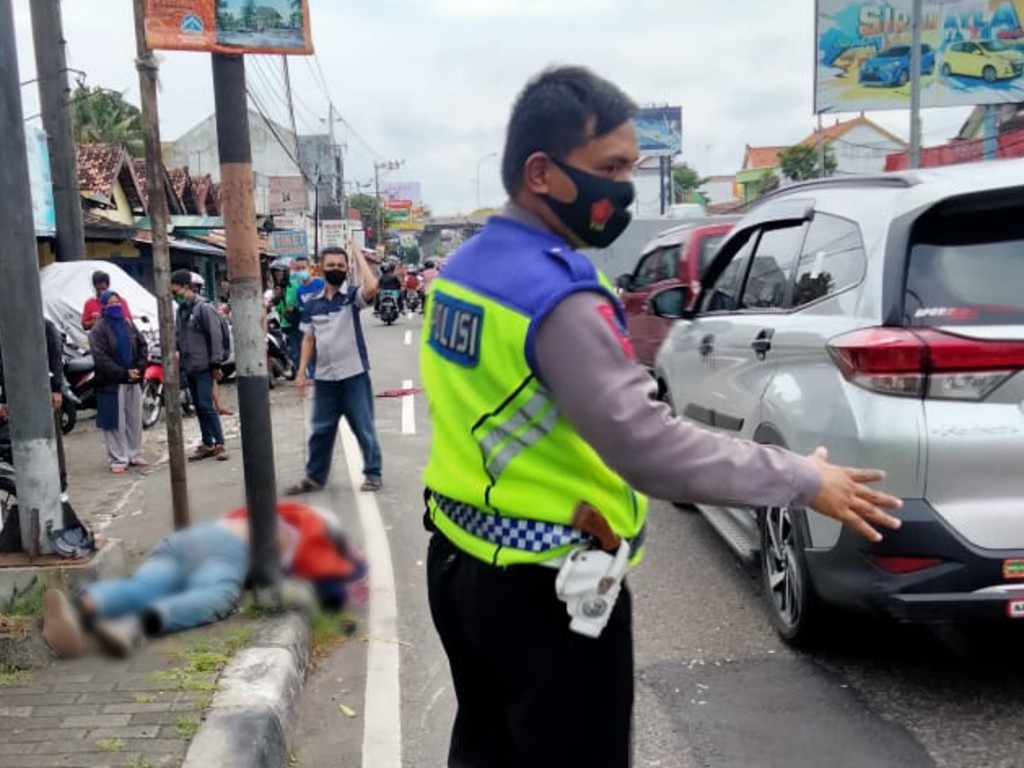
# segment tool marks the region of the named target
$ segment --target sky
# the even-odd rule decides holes
[[[341,118],[335,133],[346,145],[346,178],[365,184],[372,179],[374,162],[403,160],[401,168],[383,174],[389,181],[421,181],[425,202],[437,213],[469,212],[480,205],[499,205],[504,198],[498,170],[505,126],[514,97],[530,77],[552,64],[581,64],[616,82],[639,103],[683,106],[683,160],[705,175],[735,173],[742,164],[744,145],[789,145],[814,131],[813,99],[814,41],[814,0],[333,0],[309,0],[316,57],[291,57],[289,63],[299,133],[326,133],[329,96]],[[86,83],[122,91],[130,102],[139,103],[131,0],[64,0],[62,4],[70,67],[87,72]],[[160,104],[162,140],[170,142],[213,112],[213,91],[209,57],[200,53],[162,52]],[[247,57],[249,81],[273,119],[288,124],[280,57]],[[922,116],[924,145],[940,144],[956,134],[969,109],[927,109]],[[21,81],[35,76],[28,0],[13,0]],[[878,123],[906,138],[910,132],[908,112],[870,113]],[[38,113],[38,96],[34,84],[21,88],[26,117]]]

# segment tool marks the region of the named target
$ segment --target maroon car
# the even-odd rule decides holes
[[[621,299],[626,311],[628,330],[638,361],[649,368],[653,368],[656,355],[671,326],[673,321],[656,315],[653,309],[654,302],[661,300],[678,303],[680,310],[688,304],[699,287],[700,277],[716,251],[719,244],[738,219],[734,217],[718,217],[713,221],[706,220],[689,223],[663,231],[646,246],[633,273],[623,275],[617,280]],[[669,290],[683,286],[683,291]],[[679,314],[674,311],[662,314]]]

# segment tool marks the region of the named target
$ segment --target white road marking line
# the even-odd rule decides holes
[[[412,435],[416,433],[414,395],[403,395],[401,405],[401,416],[402,434],[407,435]],[[413,380],[404,380],[402,386],[405,391],[413,388]]]
[[[412,330],[406,330],[404,337],[404,343],[407,347],[412,345]]]
[[[396,591],[390,545],[375,495],[357,491],[363,480],[360,448],[348,425],[344,424],[339,430],[365,540],[367,562],[371,564],[369,575],[370,589],[367,668],[364,705],[364,731],[361,765],[374,768],[401,768],[402,743],[401,736],[399,653]]]

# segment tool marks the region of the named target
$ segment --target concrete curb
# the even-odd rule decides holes
[[[281,768],[287,764],[298,715],[299,698],[303,688],[311,649],[311,631],[308,616],[305,612],[293,612],[268,620],[268,626],[259,633],[251,646],[239,652],[224,671],[206,719],[191,743],[181,768]]]

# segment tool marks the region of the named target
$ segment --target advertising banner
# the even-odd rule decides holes
[[[321,229],[321,247],[326,248],[347,247],[348,229],[347,221],[342,220],[325,220],[320,223]]]
[[[150,48],[224,53],[313,54],[307,0],[145,0],[146,41]]]
[[[301,211],[306,211],[308,207],[306,182],[302,176],[270,176],[268,184],[269,193],[268,202],[269,210],[271,214]]]
[[[52,184],[51,168],[46,133],[38,127],[26,127],[26,142],[35,234],[39,237],[54,237],[56,233],[56,218]]]
[[[647,156],[674,156],[682,152],[682,107],[652,107],[640,109],[635,119],[640,153]]]
[[[1024,0],[925,0],[922,30],[922,107],[945,107],[1024,102],[1024,29],[1020,23],[1024,13]],[[815,112],[846,112],[910,108],[910,76],[912,32],[912,0],[869,1],[865,0],[817,0]]]
[[[290,258],[304,257],[309,256],[307,232],[300,230],[276,230],[271,233],[271,246],[279,256]]]

